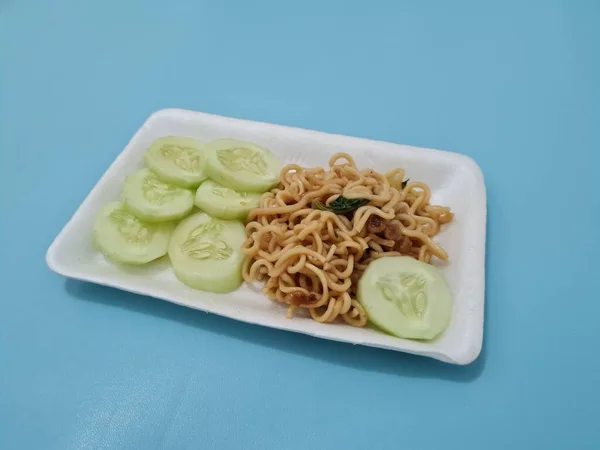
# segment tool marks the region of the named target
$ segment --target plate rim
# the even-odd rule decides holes
[[[448,151],[401,144],[390,142],[283,125],[237,118],[178,108],[165,108],[153,112],[136,131],[123,149],[110,164],[51,243],[46,253],[46,263],[52,271],[64,277],[105,286],[170,302],[178,305],[255,325],[313,336],[313,337],[419,355],[458,365],[468,365],[479,357],[483,345],[486,275],[487,207],[487,191],[481,167],[470,156]],[[79,217],[84,214],[90,201],[104,180],[109,178],[112,171],[135,144],[138,139],[153,122],[167,116],[171,119],[177,115],[184,117],[192,115],[199,118],[224,120],[233,124],[242,125],[265,126],[275,130],[288,132],[293,131],[301,134],[362,142],[366,144],[382,144],[400,146],[406,149],[412,149],[461,163],[475,178],[475,182],[478,186],[477,195],[474,201],[479,219],[479,224],[476,230],[477,254],[476,277],[478,281],[476,297],[480,299],[472,308],[469,323],[475,322],[468,344],[460,353],[451,355],[445,352],[433,349],[416,351],[404,348],[387,346],[367,341],[357,342],[340,336],[326,335],[290,326],[270,324],[234,315],[203,305],[194,306],[179,301],[174,293],[171,297],[159,296],[143,288],[136,288],[117,281],[112,281],[101,275],[87,274],[65,267],[58,261],[57,254],[61,243]]]

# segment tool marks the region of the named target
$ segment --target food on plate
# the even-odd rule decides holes
[[[210,143],[206,146],[207,158],[207,173],[210,178],[220,184],[241,192],[264,192],[277,184],[281,165],[271,151],[248,142],[228,139],[222,139]]]
[[[400,337],[412,339],[432,339],[439,335],[447,326],[451,317],[453,298],[444,278],[434,266],[408,256],[381,257],[368,265],[358,284],[357,298],[366,311],[369,321],[388,333]]]
[[[383,257],[408,256],[428,264],[434,256],[447,261],[447,253],[431,239],[438,233],[443,225],[453,220],[453,214],[449,208],[430,204],[430,189],[425,183],[404,180],[404,169],[398,169],[382,174],[370,169],[359,170],[349,154],[339,153],[332,156],[329,162],[329,170],[288,165],[281,170],[278,186],[261,197],[260,206],[249,213],[246,228],[247,238],[242,251],[247,255],[243,268],[243,277],[248,282],[265,281],[264,293],[271,299],[287,305],[289,318],[299,309],[307,310],[314,321],[330,323],[339,317],[348,324],[359,327],[365,326],[369,319],[369,312],[357,298],[358,283],[371,262]],[[388,331],[395,333],[397,329],[388,326]]]
[[[243,224],[238,221],[226,221],[214,218],[203,212],[198,212],[184,219],[177,227],[173,233],[168,251],[174,272],[178,279],[191,288],[218,293],[230,292],[237,289],[242,282],[241,269],[244,257],[241,247],[246,238]]]
[[[450,208],[430,204],[431,191],[425,183],[406,180],[403,168],[383,174],[368,168],[358,169],[350,154],[338,153],[331,157],[328,168],[307,168],[293,164],[283,167],[269,150],[245,141],[222,139],[205,145],[190,138],[170,136],[156,139],[144,155],[147,167],[127,177],[121,202],[110,203],[98,214],[93,232],[97,247],[109,260],[126,264],[144,264],[168,253],[175,276],[190,288],[218,293],[235,291],[242,282],[264,282],[263,291],[268,298],[288,306],[288,318],[303,310],[316,322],[331,323],[339,319],[355,327],[363,327],[370,323],[395,336],[412,339],[433,339],[441,334],[450,321],[453,301],[451,292],[440,272],[431,263],[433,257],[445,261],[449,255],[432,239],[454,218]],[[194,204],[202,211],[193,213]]]
[[[93,240],[99,251],[112,261],[122,264],[144,264],[161,257],[166,254],[174,224],[170,222],[150,223],[143,222],[125,208],[121,202],[113,202],[101,209],[97,215],[93,229]]]
[[[211,180],[206,180],[198,187],[195,197],[195,205],[202,210],[214,217],[224,219],[234,219],[245,220],[250,210],[259,206],[261,193],[251,192],[238,192],[230,188],[221,185]]]
[[[123,200],[127,209],[144,221],[155,222],[181,219],[190,213],[194,204],[194,196],[191,190],[166,183],[150,170],[145,168],[127,177],[123,193]]]
[[[195,188],[199,186],[201,182],[207,178],[205,171],[206,155],[204,151],[204,145],[193,138],[185,137],[168,136],[162,137],[154,141],[145,153],[144,160],[146,164],[162,181],[182,187],[187,188]]]

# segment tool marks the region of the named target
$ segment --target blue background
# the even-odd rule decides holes
[[[0,449],[366,449],[586,449],[599,448],[600,400],[598,234],[600,211],[598,172],[600,144],[600,1],[304,1],[1,0],[0,5],[0,219]],[[335,343],[244,324],[106,288],[65,280],[49,271],[44,259],[47,247],[134,132],[154,110],[176,107],[460,152],[472,156],[483,168],[488,190],[489,211],[485,342],[482,356],[471,366],[458,367],[407,355]]]

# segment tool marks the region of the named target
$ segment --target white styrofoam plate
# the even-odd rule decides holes
[[[303,333],[322,338],[423,355],[454,364],[469,364],[479,356],[483,340],[486,215],[486,194],[482,172],[473,160],[463,155],[269,124],[236,119],[177,109],[167,109],[153,113],[102,177],[52,244],[47,253],[47,263],[52,270],[64,276],[154,297],[249,323]],[[451,262],[437,265],[447,279],[454,296],[453,316],[450,325],[441,337],[430,343],[395,338],[371,328],[355,328],[342,323],[325,325],[303,317],[286,318],[286,308],[271,301],[252,287],[245,285],[235,292],[228,294],[215,294],[192,290],[178,281],[173,274],[167,258],[163,258],[147,266],[132,268],[118,267],[106,261],[93,247],[91,232],[96,213],[105,204],[120,198],[125,177],[143,166],[143,153],[156,138],[167,135],[189,136],[204,141],[222,138],[240,139],[254,142],[270,149],[286,164],[295,163],[305,166],[326,166],[331,154],[343,151],[353,156],[359,168],[372,168],[382,172],[402,166],[410,179],[423,181],[431,187],[433,203],[451,206],[456,219],[435,238],[447,251]]]

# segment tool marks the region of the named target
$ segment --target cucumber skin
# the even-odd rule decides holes
[[[194,194],[190,189],[178,188],[185,192],[187,197],[186,202],[188,205],[186,209],[176,213],[157,215],[155,212],[147,213],[146,208],[142,209],[144,201],[142,203],[142,207],[138,207],[132,202],[130,198],[134,194],[127,194],[131,188],[132,192],[136,187],[130,186],[135,182],[136,178],[142,176],[139,174],[144,173],[153,174],[153,176],[158,178],[157,174],[148,168],[144,168],[126,177],[125,184],[121,199],[122,203],[127,210],[143,221],[151,223],[165,222],[181,220],[190,214],[194,207]]]
[[[228,271],[220,273],[220,277],[215,275],[207,277],[196,276],[203,273],[198,268],[192,267],[187,268],[181,264],[181,256],[177,247],[180,240],[180,231],[187,228],[189,223],[195,221],[198,216],[203,216],[212,217],[205,212],[199,211],[183,220],[179,224],[172,234],[169,246],[168,253],[174,273],[178,280],[190,288],[203,291],[222,294],[231,292],[236,290],[243,284],[242,272],[242,268],[244,257],[240,250],[238,256],[228,261]],[[245,226],[239,221],[222,221],[228,222],[238,228],[239,236],[239,249],[245,238]]]
[[[400,338],[418,341],[429,342],[441,336],[448,327],[451,320],[453,305],[452,295],[446,281],[440,272],[433,266],[414,259],[408,256],[394,256],[381,258],[373,262],[368,266],[359,283],[357,293],[357,299],[364,307],[370,323],[385,333],[392,336]],[[444,290],[439,293],[439,297],[445,297],[438,300],[449,304],[439,306],[440,308],[449,307],[449,312],[445,319],[444,323],[436,328],[432,328],[430,323],[417,326],[413,321],[412,325],[419,331],[419,336],[415,336],[416,333],[412,331],[408,333],[400,332],[385,324],[372,313],[373,305],[365,298],[372,297],[371,288],[373,287],[366,284],[370,282],[367,278],[369,269],[376,270],[378,265],[382,265],[386,262],[391,265],[400,260],[411,261],[411,264],[420,265],[422,270],[430,273],[435,278],[439,288]],[[379,263],[374,266],[371,265],[376,262]]]
[[[127,267],[128,266],[135,266],[137,267],[152,263],[153,262],[165,257],[166,252],[163,254],[154,258],[142,261],[143,260],[136,260],[121,258],[115,253],[110,251],[104,247],[98,241],[94,235],[93,240],[94,248],[100,252],[109,262],[115,265]]]
[[[109,261],[114,264],[118,265],[141,266],[161,257],[165,255],[163,255],[153,259],[145,260],[136,260],[124,258],[119,257],[116,252],[112,251],[102,244],[101,241],[102,241],[98,236],[99,233],[94,229],[92,239],[94,247],[97,250]]]
[[[177,136],[164,136],[157,139],[149,146],[144,155],[144,161],[147,167],[155,173],[161,181],[184,188],[193,189],[197,188],[207,177],[205,169],[206,166],[207,154],[204,149],[205,145],[193,138]],[[204,166],[202,169],[202,176],[194,180],[184,179],[185,177],[167,174],[168,171],[162,168],[156,160],[158,158],[152,152],[155,146],[172,141],[176,145],[187,145],[195,149],[198,153],[202,154]]]
[[[279,179],[269,182],[259,183],[255,186],[248,187],[249,185],[239,182],[233,174],[224,173],[217,164],[209,157],[205,170],[209,178],[222,185],[238,191],[252,192],[257,193],[265,193],[279,184]]]
[[[94,248],[104,255],[104,257],[112,263],[117,265],[132,266],[140,266],[164,257],[167,254],[170,238],[175,228],[175,224],[171,222],[165,222],[159,225],[160,229],[155,232],[169,233],[164,250],[157,251],[154,255],[145,257],[138,255],[130,257],[120,256],[113,246],[105,244],[105,239],[101,237],[102,232],[98,230],[99,221],[104,219],[104,214],[106,210],[122,209],[126,209],[122,202],[113,202],[106,205],[98,212],[92,231],[92,243]],[[150,251],[146,253],[150,255]]]
[[[238,220],[242,221],[246,219],[248,212],[239,212],[228,209],[224,209],[224,210],[213,207],[207,203],[197,201],[196,199],[195,203],[196,207],[214,217],[225,220]]]
[[[179,271],[173,264],[173,271],[178,280],[187,286],[193,289],[208,292],[223,294],[229,293],[237,290],[243,284],[242,273],[242,265],[239,263],[239,277],[230,279],[218,280],[204,280],[200,282],[190,277],[188,278],[183,271]]]
[[[247,217],[248,213],[240,213],[235,211],[227,210],[221,211],[223,210],[216,210],[209,206],[195,204],[199,209],[205,212],[214,217],[219,218],[225,220],[237,220],[244,221]]]
[[[204,178],[197,182],[189,182],[187,183],[181,180],[180,178],[172,177],[168,175],[156,165],[151,162],[148,162],[149,158],[145,158],[145,162],[148,168],[152,170],[157,176],[160,180],[166,183],[172,184],[182,188],[191,189],[197,188],[200,184],[209,177],[205,174]]]
[[[219,139],[206,144],[206,159],[205,172],[209,178],[222,185],[241,192],[246,192],[263,193],[269,191],[280,183],[279,172],[282,166],[277,157],[269,150],[251,142],[233,139]],[[217,152],[234,146],[239,146],[251,148],[264,151],[270,160],[277,163],[277,173],[272,172],[273,177],[272,181],[266,180],[256,180],[251,186],[239,180],[234,173],[230,173],[226,169],[222,168],[217,156]]]
[[[207,180],[199,186],[195,196],[195,206],[201,210],[209,214],[210,216],[225,220],[236,220],[245,221],[250,210],[259,207],[260,197],[258,197],[248,206],[238,205],[240,207],[214,206],[202,196],[204,183],[209,183],[215,187],[225,187],[218,184],[213,180]],[[255,196],[259,193],[250,192],[246,192],[252,196]],[[207,197],[210,196],[215,197],[212,193],[207,193]]]
[[[172,214],[159,217],[153,216],[148,215],[141,210],[133,206],[124,199],[123,202],[124,207],[130,212],[143,221],[151,223],[160,223],[164,222],[177,221],[182,219],[186,217],[191,213],[194,208],[194,203],[188,209],[183,212],[179,214]]]

